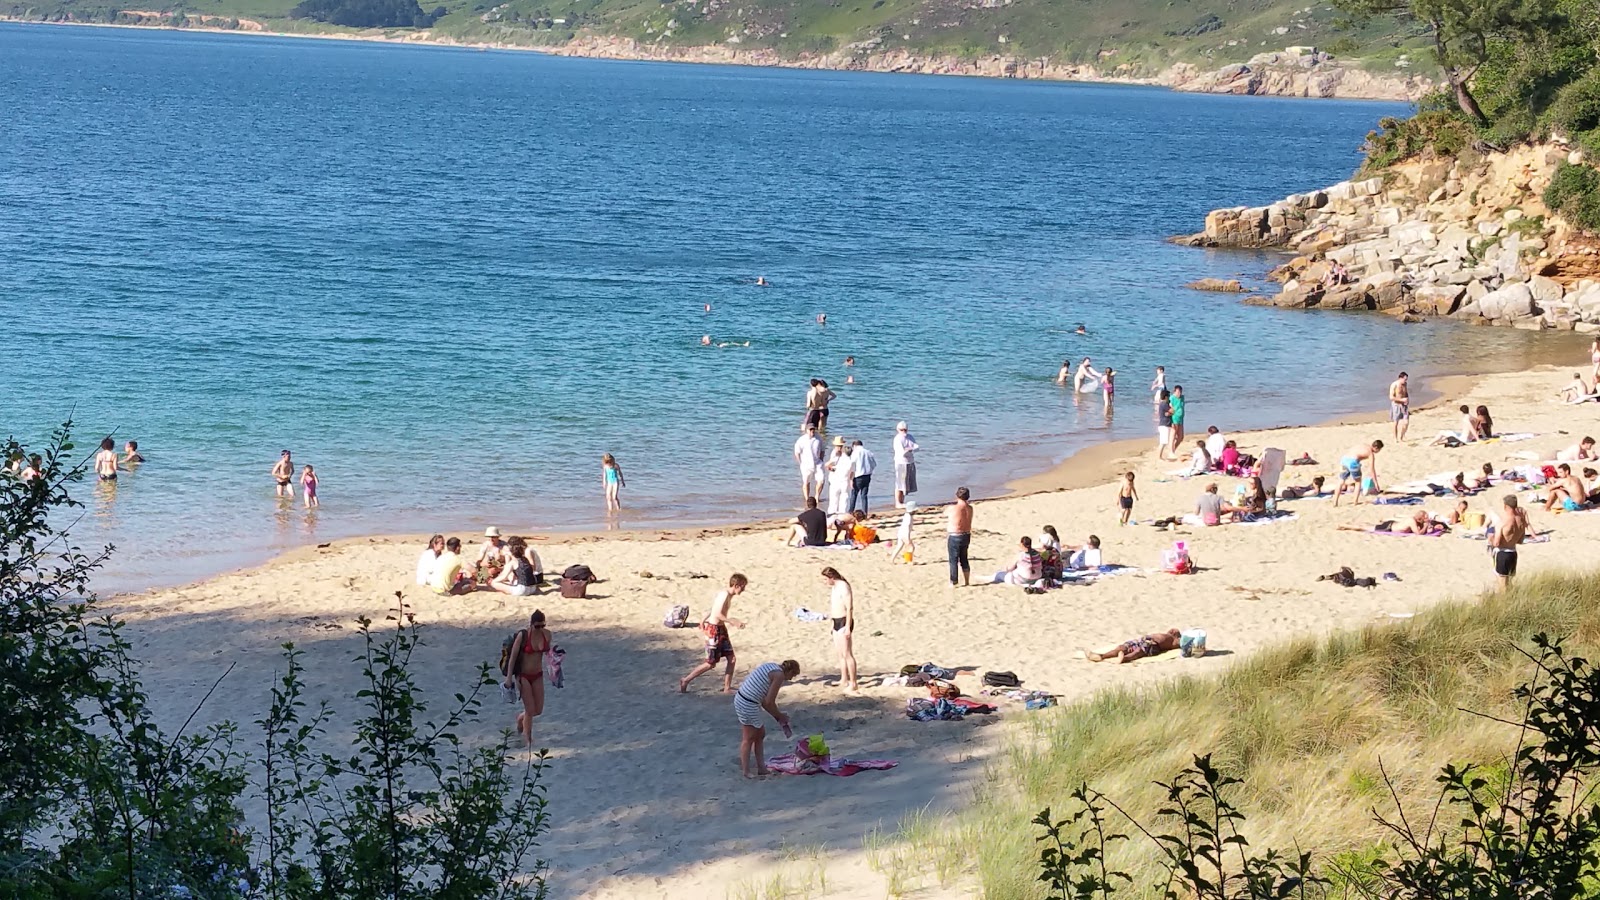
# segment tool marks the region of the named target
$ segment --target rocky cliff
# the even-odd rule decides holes
[[[1600,332],[1600,243],[1552,215],[1540,199],[1559,163],[1581,161],[1581,153],[1559,143],[1546,143],[1483,156],[1469,151],[1457,160],[1412,161],[1394,167],[1377,176],[1291,196],[1266,206],[1219,209],[1207,215],[1204,231],[1174,240],[1196,247],[1281,249],[1295,255],[1269,275],[1283,284],[1280,293],[1245,300],[1282,307],[1375,310],[1406,318],[1448,316],[1477,323]]]
[[[1111,69],[999,54],[979,56],[927,55],[899,49],[880,49],[874,41],[859,42],[827,54],[802,54],[793,58],[767,48],[745,48],[732,44],[689,47],[644,43],[621,37],[581,36],[565,44],[545,49],[554,54],[584,57],[805,68],[1156,85],[1188,92],[1325,98],[1415,100],[1432,90],[1436,82],[1426,77],[1397,70],[1394,74],[1375,74],[1315,51],[1300,53],[1281,51],[1260,54],[1245,63],[1228,65],[1214,70],[1179,63],[1154,76],[1140,77],[1121,67]]]

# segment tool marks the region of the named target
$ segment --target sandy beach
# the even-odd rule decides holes
[[[918,512],[915,565],[893,565],[884,545],[861,551],[785,548],[786,527],[538,537],[547,572],[586,563],[603,579],[584,600],[492,594],[440,598],[412,584],[422,538],[366,538],[296,551],[263,566],[175,589],[113,599],[145,664],[146,688],[165,716],[179,722],[231,662],[237,665],[199,717],[249,722],[264,712],[281,642],[300,646],[318,698],[349,709],[359,616],[381,619],[395,608],[397,590],[426,631],[417,675],[435,697],[461,691],[535,606],[546,611],[556,643],[567,649],[565,689],[552,690],[534,734],[552,755],[548,777],[553,828],[544,843],[555,897],[729,897],[775,872],[826,872],[826,886],[810,896],[882,897],[883,877],[868,867],[862,841],[876,828],[892,832],[908,813],[960,809],[1018,720],[1059,714],[1000,699],[1000,712],[956,722],[912,722],[904,703],[924,690],[876,684],[908,663],[970,668],[957,681],[969,695],[980,692],[979,673],[999,668],[1070,701],[1108,685],[1144,684],[1181,674],[1212,674],[1275,640],[1406,615],[1446,598],[1474,595],[1494,581],[1484,542],[1458,537],[1398,537],[1337,530],[1411,516],[1412,506],[1334,505],[1329,498],[1284,501],[1292,520],[1164,531],[1147,524],[1157,517],[1191,512],[1207,478],[1183,480],[1155,458],[1152,440],[1100,447],[1056,472],[1015,483],[1020,495],[977,503],[972,555],[976,583],[1013,560],[1019,537],[1053,524],[1068,543],[1100,535],[1107,560],[1137,570],[1035,596],[998,584],[954,589],[947,583],[943,510]],[[1600,406],[1566,406],[1554,398],[1572,368],[1543,368],[1450,384],[1447,397],[1415,412],[1405,444],[1389,446],[1377,460],[1384,487],[1491,464],[1498,470],[1545,459],[1600,428]],[[732,611],[749,626],[733,632],[741,676],[756,664],[793,657],[802,664],[802,677],[779,698],[800,733],[824,733],[838,755],[898,760],[892,771],[744,782],[734,761],[739,731],[718,678],[708,674],[679,696],[676,681],[702,657],[700,633],[661,627],[666,608],[687,603],[696,622],[731,572],[744,572],[752,583]],[[1338,458],[1357,443],[1391,439],[1390,425],[1375,419],[1232,435],[1249,454],[1271,446],[1318,463],[1286,468],[1281,485],[1302,485],[1320,473],[1333,484]],[[796,608],[827,609],[821,567],[836,566],[855,585],[863,697],[845,697],[838,690],[827,624],[797,620]],[[1168,627],[1207,629],[1211,654],[1196,661],[1169,656],[1122,667],[1089,664],[1079,651]],[[1522,552],[1524,574],[1563,568],[1600,543],[1600,514],[1546,514],[1535,507],[1531,524],[1551,538]],[[1450,449],[1426,446],[1440,430],[1456,428],[1458,403],[1489,406],[1498,430],[1535,436]],[[1127,466],[1138,474],[1137,526],[1119,527],[1110,475]],[[1177,540],[1186,541],[1201,572],[1183,577],[1159,572],[1160,557]],[[1315,579],[1343,565],[1363,576],[1399,576],[1372,589],[1345,589]],[[510,726],[515,710],[495,699],[479,736]],[[1495,488],[1468,500],[1473,511],[1492,512],[1509,488]],[[1435,497],[1419,507],[1443,517],[1457,501]],[[893,535],[893,510],[880,510],[879,533]],[[1228,423],[1190,420],[1190,436]],[[783,752],[785,742],[770,728],[769,753]],[[1225,497],[1241,480],[1217,477]]]

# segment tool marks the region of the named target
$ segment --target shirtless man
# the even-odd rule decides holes
[[[1073,371],[1073,367],[1070,360],[1064,360],[1059,370],[1054,383],[1064,386]]]
[[[1548,496],[1545,506],[1546,511],[1554,510],[1558,505],[1565,511],[1575,511],[1580,509],[1586,504],[1588,492],[1582,480],[1574,474],[1569,464],[1561,463],[1556,467],[1560,478],[1548,486]]]
[[[106,437],[101,441],[99,450],[94,456],[94,468],[100,481],[115,481],[118,476],[119,462],[112,438]]]
[[[1502,592],[1508,589],[1517,569],[1518,553],[1517,547],[1525,539],[1528,528],[1526,513],[1519,508],[1517,498],[1513,495],[1507,495],[1503,500],[1503,507],[1496,520],[1494,533],[1490,536],[1489,543],[1499,588]]]
[[[280,458],[270,472],[276,483],[276,493],[278,497],[286,497],[293,500],[293,486],[292,481],[294,470],[290,450],[284,449],[281,453]]]
[[[733,618],[729,615],[732,599],[742,593],[748,585],[747,577],[736,573],[730,577],[727,588],[719,593],[710,610],[700,623],[700,627],[706,639],[706,659],[679,681],[680,693],[686,693],[688,684],[698,677],[714,668],[718,662],[725,661],[723,693],[733,693],[733,675],[736,663],[736,657],[728,631],[728,626],[744,629],[745,622]]]
[[[949,579],[952,586],[957,586],[959,573],[961,586],[970,586],[970,563],[967,555],[970,548],[973,517],[973,508],[969,501],[971,492],[964,486],[957,489],[954,503],[948,510],[947,551],[949,563]]]
[[[130,467],[145,462],[145,458],[138,452],[138,445],[136,441],[129,440],[125,443],[122,464]]]
[[[1398,443],[1404,440],[1409,424],[1409,408],[1408,373],[1401,371],[1397,378],[1389,387],[1389,399],[1391,406],[1391,419],[1394,431],[1394,438]]]
[[[850,695],[859,695],[857,663],[853,653],[854,607],[852,586],[834,567],[825,567],[820,573],[831,589],[830,609],[833,645],[840,665],[841,678],[840,683],[842,691]]]
[[[1363,463],[1370,469],[1371,491],[1376,494],[1380,491],[1376,466],[1376,456],[1384,447],[1382,440],[1375,440],[1369,445],[1359,445],[1346,452],[1340,463],[1339,482],[1334,495],[1334,505],[1338,507],[1340,499],[1348,484],[1353,486],[1355,493],[1354,505],[1359,505],[1363,492]]]
[[[1074,375],[1074,392],[1082,392],[1084,383],[1091,378],[1097,381],[1101,380],[1103,375],[1092,367],[1090,357],[1085,357],[1079,365]]]
[[[1585,436],[1580,442],[1557,453],[1556,460],[1564,462],[1578,462],[1582,461],[1600,459],[1600,455],[1595,453],[1595,441],[1593,437]]]

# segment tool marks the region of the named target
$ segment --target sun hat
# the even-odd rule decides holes
[[[897,431],[906,431],[908,428],[906,421],[901,421],[897,423],[896,428]]]
[[[499,528],[491,525],[490,527],[486,528],[484,533],[485,537],[497,538],[502,536]]]
[[[845,441],[843,436],[835,436],[832,442],[834,446],[845,446]]]

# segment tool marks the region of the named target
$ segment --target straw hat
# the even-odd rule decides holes
[[[841,447],[845,445],[845,441],[843,436],[835,436],[833,440],[832,445],[837,447]]]
[[[502,536],[499,528],[494,526],[491,526],[485,529],[484,536],[491,538],[498,538]]]

